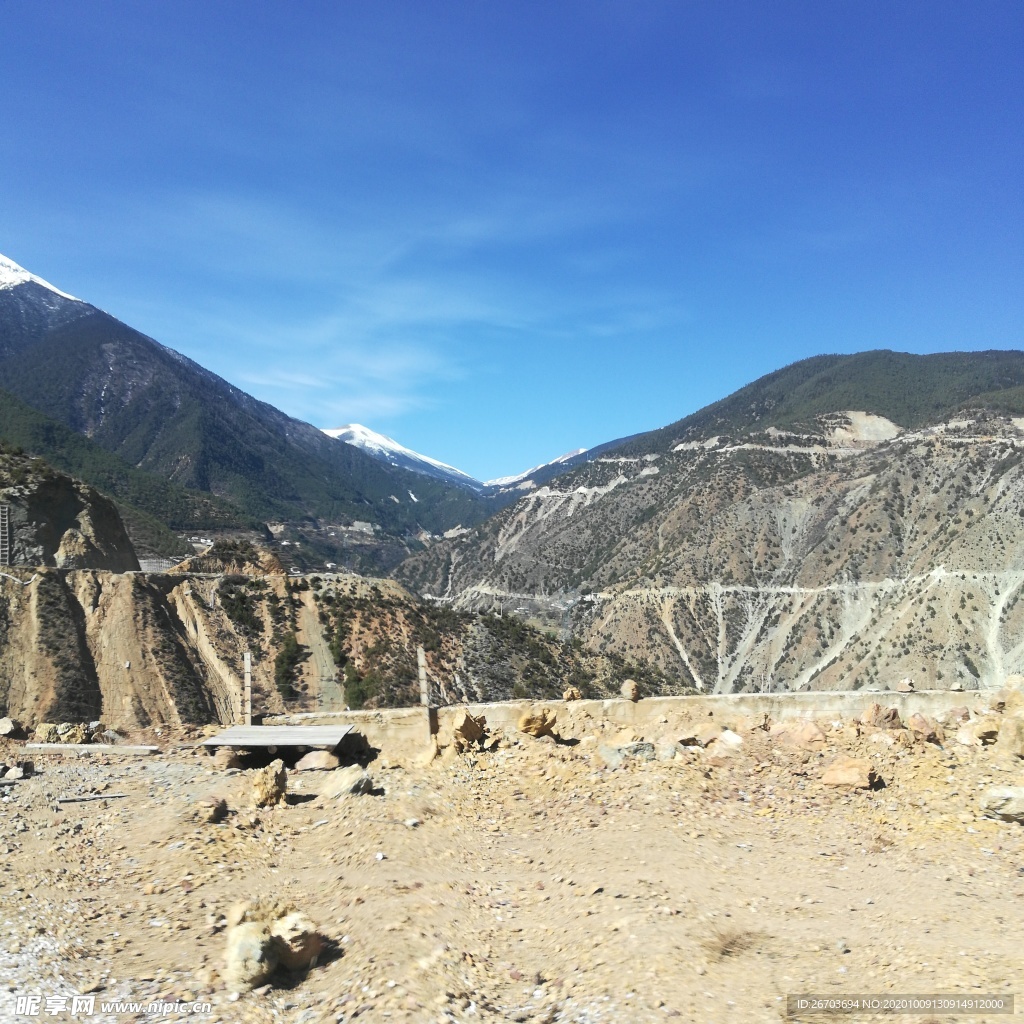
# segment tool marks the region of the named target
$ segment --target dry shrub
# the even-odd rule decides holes
[[[703,943],[706,953],[711,961],[720,961],[730,957],[738,956],[754,947],[759,942],[759,934],[754,932],[735,927],[716,925],[711,934]]]

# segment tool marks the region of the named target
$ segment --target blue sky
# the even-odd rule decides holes
[[[358,421],[482,478],[512,473],[565,451],[669,423],[774,368],[813,354],[885,347],[914,352],[1024,347],[1024,9],[1019,0],[893,2],[486,2],[66,2],[4,0],[0,63],[0,252],[209,367],[262,399],[322,427]]]

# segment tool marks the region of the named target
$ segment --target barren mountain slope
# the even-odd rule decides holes
[[[663,451],[606,458],[528,496],[474,532],[405,564],[407,580],[464,608],[482,608],[502,601],[574,627],[591,651],[653,659],[683,685],[718,691],[770,688],[844,688],[889,684],[906,675],[932,687],[992,685],[1024,665],[1024,612],[1017,603],[1024,574],[1024,436],[1018,421],[985,412],[917,431],[904,431],[881,417],[852,413],[817,416],[803,431],[770,429],[732,439],[720,436],[671,437]]]

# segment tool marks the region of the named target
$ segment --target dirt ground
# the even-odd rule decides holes
[[[613,771],[588,743],[570,746],[524,736],[493,751],[442,757],[428,764],[369,764],[375,793],[330,800],[316,796],[332,772],[290,773],[288,805],[251,810],[247,771],[218,769],[206,751],[181,741],[154,758],[34,754],[35,775],[6,788],[0,810],[0,1020],[33,1020],[18,1010],[18,997],[93,994],[93,1017],[39,1013],[42,1019],[338,1022],[359,1021],[702,1022],[824,1021],[827,1016],[787,1015],[787,995],[1015,995],[1024,1004],[1024,826],[980,818],[976,797],[988,785],[1022,785],[1022,772],[987,749],[919,742],[891,747],[836,732],[820,754],[785,748],[753,732],[736,755],[715,758],[699,748],[679,749],[672,760],[629,760]],[[235,997],[221,979],[225,915],[234,902],[256,896],[290,899],[315,920],[332,945],[310,973]],[[825,766],[847,753],[870,757],[886,786],[874,791],[834,791],[820,782]],[[101,1003],[118,998],[212,1003],[210,1011],[103,1013]],[[225,796],[232,811],[220,825],[192,821],[194,802],[212,792]],[[954,1016],[937,1012],[899,1017],[904,1021],[1003,1020],[1001,1015]],[[30,756],[16,743],[0,747],[0,762]],[[108,799],[57,804],[58,797],[97,795]],[[863,1014],[843,1019],[890,1019]]]

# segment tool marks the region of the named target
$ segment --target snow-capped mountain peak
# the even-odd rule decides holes
[[[35,283],[49,290],[62,297],[76,301],[81,301],[57,288],[53,285],[39,277],[30,273],[10,259],[0,254],[0,290],[10,289],[26,283]]]
[[[524,480],[539,470],[565,462],[585,453],[588,449],[580,448],[569,452],[550,461],[531,468],[518,474],[486,481],[485,485],[489,487],[507,487]]]
[[[353,445],[390,464],[478,490],[483,486],[479,481],[452,466],[414,451],[387,436],[374,431],[360,424],[350,424],[337,428],[324,429],[323,432],[329,436]]]

